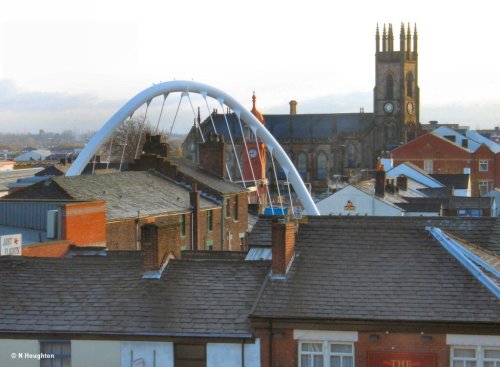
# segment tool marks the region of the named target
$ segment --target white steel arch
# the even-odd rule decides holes
[[[266,145],[269,150],[283,168],[301,201],[308,215],[319,215],[319,212],[310,194],[292,162],[281,146],[268,130],[257,119],[253,114],[231,96],[219,89],[199,82],[180,80],[160,83],[146,89],[135,96],[116,112],[90,140],[66,173],[66,176],[75,176],[80,174],[102,144],[112,135],[113,131],[140,107],[154,98],[161,95],[167,96],[171,92],[181,92],[196,93],[205,97],[209,96],[226,105],[237,114]]]

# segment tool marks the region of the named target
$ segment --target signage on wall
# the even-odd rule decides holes
[[[436,367],[436,358],[435,354],[429,353],[410,353],[388,352],[368,352],[367,367]]]
[[[22,247],[21,234],[14,234],[8,235],[0,236],[0,256],[21,256],[22,252]]]
[[[344,210],[347,211],[355,211],[356,209],[356,207],[349,199],[344,207]]]

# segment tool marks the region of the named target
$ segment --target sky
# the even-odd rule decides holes
[[[398,48],[400,22],[417,24],[419,39],[420,122],[458,123],[475,128],[492,128],[500,125],[500,52],[497,7],[494,1],[462,2],[444,0],[431,2],[423,1],[285,1],[257,0],[244,2],[224,0],[159,1],[101,0],[26,0],[4,2],[0,16],[0,132],[26,132],[74,130],[83,132],[98,129],[133,96],[155,83],[183,79],[206,83],[221,89],[250,108],[252,91],[256,91],[258,108],[264,113],[288,113],[290,99],[298,100],[298,113],[323,113],[373,111],[372,93],[375,81],[375,29],[377,24],[392,23],[396,32],[395,44]],[[183,101],[179,118],[174,118],[179,98],[168,97],[164,123],[167,130],[175,120],[174,133],[188,131],[193,119],[191,107]],[[148,116],[156,122],[157,111]],[[193,100],[195,106],[201,104],[201,100]]]

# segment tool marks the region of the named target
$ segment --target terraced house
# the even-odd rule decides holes
[[[397,366],[494,366],[500,363],[500,303],[499,272],[500,226],[495,218],[452,218],[312,217],[299,223],[268,219],[260,219],[248,241],[251,247],[246,260],[243,253],[195,252],[180,259],[162,259],[157,256],[169,225],[149,224],[142,231],[142,252],[110,252],[100,255],[53,259],[6,257],[0,258],[0,365],[19,366],[59,365],[64,366],[207,366],[288,367],[329,366],[356,367]],[[49,359],[12,358],[12,353],[52,354]],[[259,245],[260,257],[255,256],[254,245]],[[27,293],[27,288],[44,291]]]

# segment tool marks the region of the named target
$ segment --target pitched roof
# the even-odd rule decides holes
[[[310,139],[324,140],[333,137],[338,134],[345,133],[343,134],[355,133],[366,129],[373,123],[374,113],[325,113],[323,114],[298,114],[294,115],[286,114],[264,114],[265,124],[270,133],[278,140],[285,139],[303,140]],[[202,128],[206,134],[208,130],[212,130],[212,119],[218,134],[224,135],[225,139],[229,139],[229,135],[226,120],[222,114],[214,114],[202,123]],[[226,116],[233,139],[237,140],[241,140],[241,131],[238,119],[235,114],[230,114]]]
[[[251,337],[251,331],[247,317],[269,268],[269,262],[246,262],[242,260],[170,260],[160,280],[142,279],[142,259],[139,253],[128,253],[113,252],[105,256],[44,259],[40,258],[0,257],[0,295],[0,333],[53,333],[161,336],[208,336]],[[25,292],[30,288],[34,292]]]
[[[69,177],[64,176],[56,177],[21,191],[15,192],[5,198],[12,199],[63,199],[83,201],[90,201],[101,200],[106,202],[106,211],[107,221],[111,220],[136,217],[139,211],[141,216],[148,215],[155,215],[170,212],[183,212],[190,211],[189,190],[182,186],[168,179],[163,178],[150,171],[136,172],[111,173],[99,175],[85,175]],[[202,197],[200,203],[202,208],[213,208],[216,204]]]
[[[470,174],[454,174],[448,173],[450,174],[430,174],[430,176],[434,178],[440,182],[447,187],[451,187],[461,190],[469,188],[469,182]]]
[[[242,186],[233,183],[216,176],[205,170],[199,167],[193,162],[186,159],[175,159],[174,161],[178,166],[180,172],[184,175],[190,177],[194,180],[203,184],[218,192],[222,195],[240,193],[248,190]]]
[[[308,224],[301,225],[298,234],[295,257],[286,280],[269,280],[253,314],[254,317],[326,320],[445,322],[500,323],[500,303],[496,297],[421,227],[415,226],[405,219],[376,217],[311,217]]]

